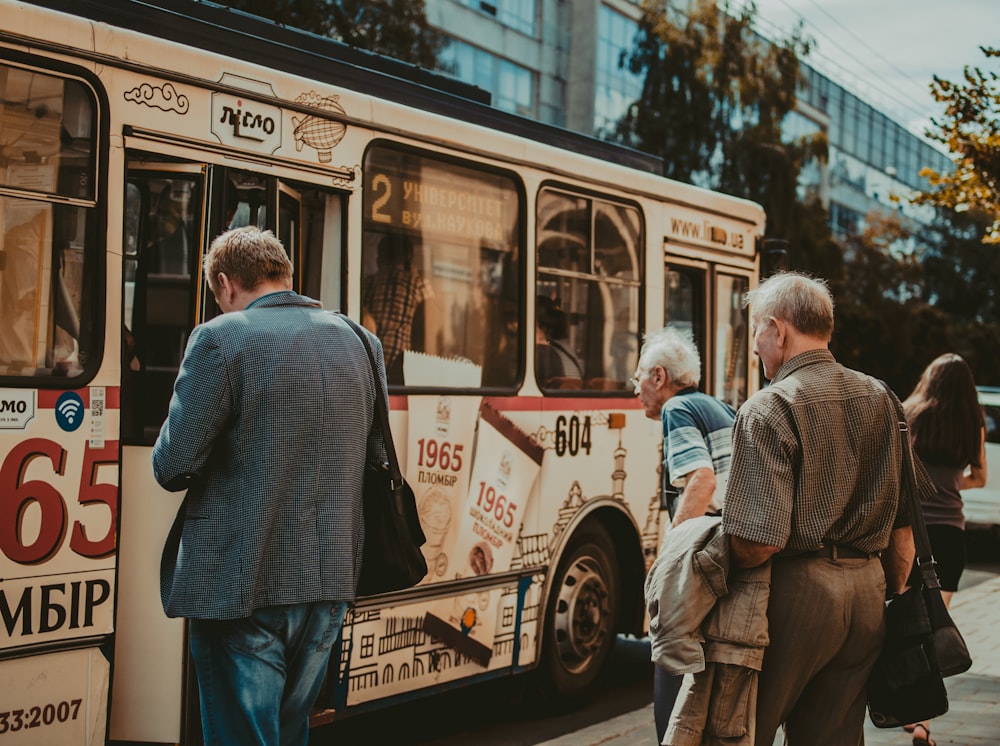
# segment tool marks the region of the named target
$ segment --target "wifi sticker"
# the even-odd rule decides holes
[[[66,391],[57,399],[55,410],[56,421],[60,428],[67,432],[72,432],[78,429],[83,422],[85,410],[81,397],[73,391]]]

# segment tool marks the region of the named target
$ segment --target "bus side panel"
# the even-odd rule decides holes
[[[181,502],[182,493],[167,493],[154,480],[150,466],[150,448],[126,446],[123,450],[121,527],[114,681],[112,692],[110,735],[112,740],[177,743],[181,740],[183,683],[185,652],[183,619],[168,619],[163,613],[158,584],[160,552]]]
[[[104,741],[109,665],[99,645],[112,633],[115,586],[115,548],[118,478],[118,389],[95,386],[76,390],[0,389],[0,486],[6,530],[0,533],[0,608],[3,612],[0,650],[24,657],[3,661],[3,675],[0,679],[0,725],[4,743],[88,743]],[[92,647],[64,652],[33,654],[33,647],[79,647],[81,643]]]
[[[516,582],[494,589],[473,590],[465,594],[352,613],[344,630],[344,664],[339,674],[341,681],[347,679],[347,706],[353,706],[516,666],[525,666],[533,663],[541,582],[537,577],[520,601]],[[401,466],[414,487],[425,524],[428,497],[438,493],[423,480],[416,465],[423,442],[418,436],[434,432],[434,422],[426,432],[409,432],[411,414],[424,404],[436,411],[439,398],[456,407],[451,413],[457,420],[458,410],[469,403],[475,420],[478,397],[443,396],[419,397],[391,397],[391,426]],[[446,510],[451,528],[446,539],[434,536],[434,527],[427,525],[428,543],[423,547],[431,570],[423,585],[454,578],[464,563],[453,557],[467,505],[472,504],[468,484],[469,470],[461,470],[464,480],[453,493],[448,505],[436,507]],[[428,614],[444,617],[453,611],[460,616],[463,609],[474,609],[479,626],[488,629],[487,639],[491,639],[488,663],[478,662],[425,631]],[[447,438],[454,454],[459,445],[468,466],[475,452],[474,429],[467,429],[458,437],[456,428]],[[492,567],[492,572],[504,572],[539,563],[540,554],[525,559],[516,546],[508,565]],[[522,497],[509,496],[530,511],[537,494],[536,479],[529,494]],[[441,569],[440,562],[448,564],[448,571]]]
[[[79,746],[105,744],[108,688],[111,664],[98,648],[85,648],[17,659],[5,662],[0,687],[0,718],[4,746],[19,746],[31,744],[72,744]]]

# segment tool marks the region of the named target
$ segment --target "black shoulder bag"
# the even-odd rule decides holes
[[[366,336],[354,321],[342,315],[361,340],[367,352],[372,371],[376,394],[375,412],[376,422],[381,430],[387,454],[387,463],[377,466],[365,465],[363,506],[365,530],[362,561],[357,593],[364,596],[405,589],[414,586],[424,578],[428,570],[426,561],[420,548],[426,541],[420,523],[413,490],[402,477],[388,420],[388,409],[373,352]]]
[[[915,475],[916,466],[906,422],[900,411],[899,428],[903,438],[904,460],[902,493],[909,506],[919,571],[917,584],[890,599],[886,605],[886,637],[881,654],[868,680],[868,707],[872,722],[879,728],[892,728],[929,719],[947,713],[949,705],[943,677],[958,674],[968,670],[972,663],[967,647],[943,600],[919,499]]]

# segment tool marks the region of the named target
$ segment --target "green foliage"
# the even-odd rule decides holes
[[[944,341],[942,351],[953,351],[963,356],[973,369],[977,382],[987,385],[1000,385],[1000,254],[995,247],[984,245],[981,239],[991,220],[982,212],[950,214],[935,226],[938,236],[924,256],[923,262],[925,295],[934,306],[953,320],[952,336]]]
[[[967,359],[980,384],[1000,384],[1000,254],[979,241],[986,223],[969,215],[951,215],[926,236],[913,235],[895,216],[868,215],[866,230],[845,240],[843,272],[838,276],[830,275],[836,306],[836,327],[831,347],[838,361],[886,380],[901,397],[909,394],[925,365],[941,354],[952,351]]]
[[[930,179],[932,189],[919,196],[917,201],[959,211],[980,212],[989,219],[984,232],[983,242],[1000,244],[1000,75],[996,72],[984,72],[981,68],[965,66],[964,81],[952,82],[935,77],[930,89],[935,99],[946,104],[945,116],[940,119],[933,119],[927,135],[946,145],[952,154],[956,169],[953,174],[941,174],[927,168],[922,173]],[[982,47],[986,59],[1000,59],[1000,49]]]
[[[953,97],[940,139],[961,155],[959,175],[953,179],[936,175],[939,203],[974,207],[965,217],[956,215],[926,240],[913,235],[895,216],[869,215],[864,231],[839,242],[831,236],[828,213],[814,197],[804,199],[797,187],[800,170],[812,159],[826,160],[825,138],[788,143],[780,132],[786,115],[794,108],[800,56],[808,54],[808,44],[797,34],[772,46],[753,34],[754,7],[750,3],[734,13],[726,3],[720,12],[715,0],[695,0],[684,15],[664,0],[645,0],[636,46],[626,61],[632,71],[644,75],[643,93],[617,126],[618,140],[663,157],[665,175],[761,202],[768,215],[767,236],[785,240],[782,266],[828,279],[837,305],[837,325],[831,347],[842,363],[883,378],[902,395],[908,394],[925,365],[942,352],[955,351],[967,359],[982,383],[1000,383],[1000,255],[995,258],[978,243],[982,228],[997,218],[997,195],[1000,184],[1000,133],[996,76],[967,71],[964,87],[935,81],[939,98]],[[764,243],[762,265],[766,272],[774,268],[771,241]]]
[[[918,253],[905,250],[912,237],[895,215],[873,214],[867,217],[865,229],[859,234],[848,236],[844,242],[843,274],[829,279],[836,303],[836,326],[831,348],[839,361],[849,367],[861,370],[885,380],[899,393],[914,382],[924,364],[915,361],[923,352],[917,341],[928,329],[946,327],[948,319],[930,307],[923,299],[921,280],[923,275]],[[947,339],[947,335],[941,334],[935,338]]]
[[[356,47],[431,69],[436,66],[437,56],[443,42],[442,37],[427,24],[424,0],[230,0],[226,5],[290,26],[337,39]]]

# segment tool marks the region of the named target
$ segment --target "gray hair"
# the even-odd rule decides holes
[[[682,386],[696,386],[700,383],[701,369],[701,360],[697,349],[690,335],[672,327],[668,326],[645,335],[639,358],[639,369],[646,371],[658,366],[663,367],[669,379]]]
[[[832,336],[834,325],[834,302],[826,281],[797,272],[779,272],[766,279],[756,288],[747,292],[745,298],[745,305],[749,305],[751,322],[757,324],[773,317],[790,324],[802,334],[828,341]]]

